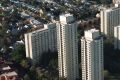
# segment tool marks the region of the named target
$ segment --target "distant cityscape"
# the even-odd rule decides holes
[[[0,80],[120,80],[120,0],[0,0]]]

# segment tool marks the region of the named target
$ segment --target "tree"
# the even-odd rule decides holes
[[[58,61],[57,59],[51,59],[49,62],[49,66],[55,69],[56,67],[57,69],[58,63],[57,65]]]
[[[62,77],[60,77],[59,80],[66,80],[66,78]]]
[[[27,69],[28,68],[30,67],[30,61],[27,59],[23,59],[20,64],[21,64],[22,67]]]
[[[13,52],[11,56],[13,61],[17,62],[18,63],[22,60],[22,56],[19,52],[15,51],[16,52]]]
[[[3,55],[2,51],[1,53],[0,51],[0,57],[4,56]]]
[[[25,59],[25,49],[24,45],[21,45],[17,46],[17,48],[12,52],[11,56],[12,60],[18,63],[19,63],[23,60],[21,59]]]
[[[41,79],[41,78],[44,74],[42,72],[40,67],[37,67],[36,69],[37,79]]]
[[[104,70],[104,78],[107,79],[109,78],[109,72],[106,70]]]
[[[67,11],[68,7],[67,9],[67,6],[61,6],[60,8],[60,12],[64,12]]]
[[[30,75],[31,76],[33,77],[30,79],[34,80],[37,80],[36,70],[36,66],[31,66],[29,69],[30,73],[29,71]]]
[[[74,0],[74,4],[75,4],[79,5],[81,2],[81,0]]]
[[[35,66],[31,66],[30,68],[30,72],[34,74],[36,71],[35,72],[36,67]]]
[[[30,80],[30,78],[28,74],[25,74],[23,78],[23,80]]]

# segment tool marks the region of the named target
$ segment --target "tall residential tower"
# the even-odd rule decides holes
[[[39,64],[41,57],[43,53],[46,53],[50,51],[53,52],[57,50],[57,41],[56,28],[56,24],[54,23],[48,23],[50,24],[45,24],[43,29],[41,29],[27,33],[25,35],[25,41],[26,53],[26,57],[30,58],[31,59],[33,64]]]
[[[107,38],[112,39],[114,36],[114,27],[119,25],[120,23],[120,8],[118,7],[111,7],[113,8],[106,9],[106,8],[101,10],[101,33],[107,37]]]
[[[59,73],[59,77],[62,77],[67,79],[68,80],[77,80],[75,79],[79,78],[78,60],[78,48],[77,33],[77,24],[74,20],[74,19],[73,15],[69,14],[63,14],[65,15],[60,15],[60,23],[58,23],[57,28],[57,34],[58,50],[58,61]]]
[[[100,35],[99,31],[95,29],[93,29],[85,31],[85,35],[86,36],[82,37],[81,42],[81,57],[82,73],[82,80],[104,80],[103,73],[103,39]]]
[[[114,26],[114,47],[115,49],[119,49],[120,51],[120,26],[116,26],[115,28]]]

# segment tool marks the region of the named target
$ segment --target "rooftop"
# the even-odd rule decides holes
[[[6,63],[5,61],[2,63],[0,63],[0,72],[1,72],[0,76],[2,76],[13,77],[18,75],[13,68],[12,68],[7,64]],[[2,60],[0,60],[0,62],[4,61]]]
[[[74,18],[72,14],[68,13],[66,14],[64,14],[60,15],[60,22],[64,24],[73,22],[74,20]]]
[[[65,14],[63,14],[60,16],[71,17],[69,16],[73,17],[73,15],[69,13]]]
[[[17,76],[18,75],[15,71],[11,71],[13,72],[10,72],[2,74],[2,76],[9,76],[7,77],[12,76]]]
[[[3,67],[2,70],[7,70],[11,69],[10,66],[6,66],[8,67]]]
[[[107,11],[107,12],[115,10],[120,9],[120,7],[110,6],[112,7],[105,7],[101,10]]]
[[[98,30],[94,28],[94,29],[87,30],[87,32],[92,33],[99,32],[99,30]]]
[[[46,30],[50,28],[54,28],[56,26],[55,23],[49,23],[47,24],[41,25],[41,28],[37,28],[28,32],[28,35],[30,33],[31,34],[41,31],[42,31]]]
[[[120,24],[119,26],[115,26],[119,28],[120,28]]]
[[[85,33],[85,38],[88,39],[97,39],[100,35],[99,30],[93,29],[89,29],[91,30],[86,30]]]

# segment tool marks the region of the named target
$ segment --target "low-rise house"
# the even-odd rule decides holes
[[[5,61],[0,59],[0,65],[1,63],[0,68],[0,80],[20,80],[18,78],[18,74],[16,73],[14,69],[13,69],[8,65],[7,65]]]

